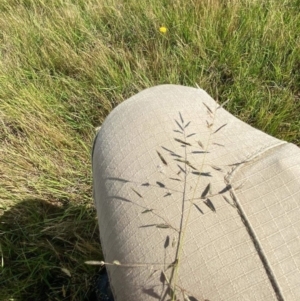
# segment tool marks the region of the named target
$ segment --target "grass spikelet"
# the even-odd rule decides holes
[[[201,195],[201,198],[204,199],[210,191],[211,187],[211,186],[210,182],[203,191]]]
[[[142,214],[148,213],[153,211],[153,209],[147,209],[143,211],[142,210]]]
[[[208,129],[210,129],[213,125],[213,123],[210,123],[210,122],[206,120],[206,124]]]
[[[231,206],[234,208],[236,208],[236,206],[230,202],[228,198],[226,196],[222,196],[225,201]]]
[[[195,154],[201,154],[210,153],[207,151],[193,151],[190,153]]]
[[[226,184],[226,187],[217,193],[222,194],[230,190],[232,187],[229,183],[227,186]]]
[[[141,198],[143,198],[142,195],[133,188],[131,188],[133,192]]]
[[[210,199],[206,199],[204,202],[205,205],[208,205],[206,206],[212,210],[212,211],[216,213],[216,210],[211,200]]]
[[[212,177],[211,173],[210,172],[206,172],[192,171],[192,174],[199,176]]]
[[[185,129],[189,126],[191,122],[190,121],[184,126],[184,130]]]
[[[159,224],[155,226],[158,228],[166,229],[171,228],[171,226],[167,224]]]
[[[157,153],[159,157],[163,164],[167,166],[168,165],[167,162],[161,154],[161,153],[157,151]]]
[[[181,179],[177,178],[171,178],[173,177],[169,178],[170,179],[174,181],[178,181],[181,182]]]
[[[184,124],[184,121],[181,113],[179,112],[180,119],[182,124]]]
[[[165,184],[164,184],[161,182],[157,181],[156,183],[159,187],[164,188],[165,188]]]
[[[191,146],[191,144],[180,139],[176,138],[174,138],[174,140],[182,144],[186,145]]]
[[[195,206],[198,211],[202,214],[204,214],[204,213],[198,205],[194,203],[193,205]]]
[[[177,125],[180,129],[182,132],[180,132],[181,134],[184,130],[182,126],[181,126],[177,120],[175,120],[175,121]]]
[[[170,242],[170,238],[171,237],[167,236],[165,241],[164,246],[165,249],[169,247]]]
[[[217,133],[219,131],[228,124],[223,124],[223,125],[218,128],[218,129],[213,132],[213,134]]]
[[[179,167],[179,172],[176,174],[178,175],[182,172],[185,174],[186,173],[184,169],[178,164],[177,165],[178,169]]]
[[[201,141],[199,141],[197,142],[199,146],[203,149],[204,147]]]
[[[224,145],[219,143],[213,142],[213,145],[220,146],[220,147],[224,147]]]
[[[207,109],[210,114],[213,115],[213,111],[211,110],[207,104],[203,103],[203,104]]]
[[[192,133],[190,134],[185,137],[189,138],[195,135],[196,135],[196,133]]]
[[[219,167],[214,165],[210,165],[214,170],[222,172],[223,170]]]

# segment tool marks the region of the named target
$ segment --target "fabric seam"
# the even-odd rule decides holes
[[[236,172],[245,166],[245,164],[250,163],[270,150],[281,146],[288,143],[282,140],[281,142],[271,146],[265,148],[256,153],[244,161],[240,164],[234,167],[225,177],[225,183],[231,186],[230,194],[236,208],[249,235],[258,254],[271,284],[276,295],[277,301],[284,301],[284,299],[278,283],[271,268],[270,264],[262,248],[258,238],[247,217],[240,204],[240,202],[236,194],[232,185],[233,179]]]

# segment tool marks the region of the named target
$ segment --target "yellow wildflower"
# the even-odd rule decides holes
[[[167,28],[165,26],[161,26],[159,29],[160,32],[164,34],[167,32]]]

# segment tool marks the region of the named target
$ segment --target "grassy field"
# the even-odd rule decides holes
[[[219,0],[154,0],[150,2],[129,0],[1,0],[0,5],[0,255],[0,300],[85,300],[90,281],[97,268],[85,265],[83,261],[102,258],[95,212],[92,199],[90,154],[95,127],[100,125],[109,112],[125,99],[145,88],[166,83],[199,86],[221,102],[231,99],[226,108],[233,114],[253,126],[281,139],[300,145],[300,0],[270,0],[266,1],[246,0],[223,1]],[[167,28],[166,34],[159,31],[160,25]]]

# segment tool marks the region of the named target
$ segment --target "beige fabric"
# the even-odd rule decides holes
[[[184,300],[184,295],[189,296],[190,300],[209,301],[277,300],[294,301],[300,300],[300,218],[300,151],[297,147],[274,138],[242,122],[220,107],[212,117],[204,103],[214,112],[218,105],[206,92],[200,89],[171,85],[162,85],[145,90],[125,101],[111,112],[103,124],[95,140],[93,156],[94,196],[97,210],[102,246],[106,262],[120,261],[121,265],[111,265],[108,269],[115,300],[169,300],[162,297],[167,286],[160,275],[163,269],[167,277],[171,277],[172,268],[166,269],[175,259],[178,232],[170,228],[166,229],[148,225],[168,224],[179,230],[183,210],[183,224],[187,221],[182,253],[179,261],[177,300]],[[222,194],[210,197],[216,211],[211,210],[200,197],[208,183],[212,184],[210,194],[216,194],[230,184],[232,189]],[[185,129],[188,146],[184,147],[176,139],[185,140],[184,135],[176,131],[190,122]],[[189,161],[190,166],[178,161],[174,153]],[[207,154],[199,153],[204,150],[198,145],[209,145]],[[186,169],[186,177],[182,171],[178,176],[179,166]],[[206,174],[199,177],[193,168]],[[187,195],[182,209],[183,190]],[[199,199],[194,201],[198,209],[189,200],[194,197]],[[157,152],[162,155],[167,164],[163,163]],[[147,209],[153,209],[152,213],[141,213]],[[165,248],[167,235],[169,239],[169,246]],[[215,124],[208,129],[207,122]],[[215,170],[216,165],[223,171]],[[228,124],[216,132],[223,124]],[[225,195],[231,205],[224,200]]]

